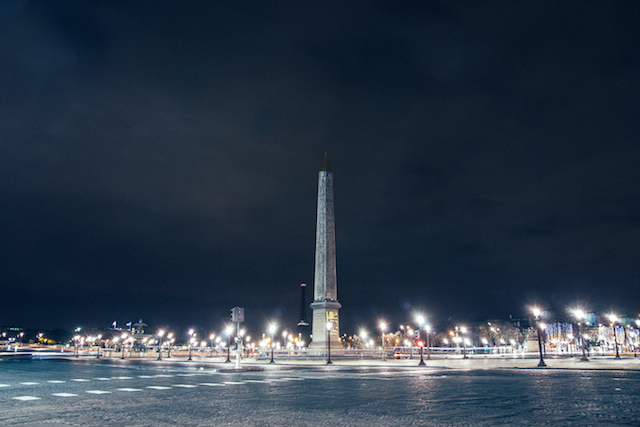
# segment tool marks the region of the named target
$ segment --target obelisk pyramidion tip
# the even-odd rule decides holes
[[[325,152],[324,157],[320,171],[327,171],[331,172],[332,170],[329,161],[327,153],[326,154]]]

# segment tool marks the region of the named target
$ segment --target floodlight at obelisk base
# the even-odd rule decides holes
[[[334,208],[333,174],[326,152],[318,177],[317,221],[316,226],[315,266],[314,281],[314,300],[310,306],[313,311],[312,320],[312,341],[309,348],[316,350],[325,350],[328,339],[330,347],[337,348],[342,348],[339,339],[339,310],[342,306],[337,300],[336,255]],[[327,333],[326,322],[333,324],[331,330]]]

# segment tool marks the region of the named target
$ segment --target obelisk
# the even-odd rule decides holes
[[[327,345],[327,336],[328,334],[331,348],[342,348],[339,339],[339,310],[342,306],[337,300],[336,255],[334,206],[333,175],[326,152],[318,177],[318,192],[316,234],[314,288],[314,301],[309,305],[313,311],[312,320],[312,341],[309,348],[316,349],[325,349]],[[327,334],[327,323],[331,323],[331,328]]]

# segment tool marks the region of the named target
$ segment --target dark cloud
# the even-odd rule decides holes
[[[346,328],[381,315],[400,320],[417,308],[442,316],[477,318],[518,315],[532,298],[553,306],[579,298],[634,314],[639,276],[638,121],[638,10],[632,2],[611,6],[595,2],[518,4],[462,2],[375,2],[365,7],[338,3],[306,4],[297,2],[272,4],[205,2],[185,6],[176,2],[92,3],[6,2],[0,10],[0,218],[4,224],[1,245],[4,295],[12,302],[0,322],[58,326],[83,321],[108,324],[115,318],[151,317],[150,322],[221,322],[230,306],[245,305],[257,324],[277,311],[284,321],[295,321],[299,282],[312,283],[316,178],[323,152],[329,152],[335,173],[339,294]]]

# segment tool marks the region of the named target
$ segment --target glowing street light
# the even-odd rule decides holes
[[[360,357],[363,358],[364,356],[364,352],[367,342],[366,344],[366,339],[368,335],[367,331],[363,329],[361,329],[359,333],[360,339],[361,339],[362,347],[360,354]]]
[[[611,325],[613,330],[616,353],[615,359],[620,359],[620,355],[619,354],[617,337],[616,328],[616,322],[620,319],[614,314],[608,314],[607,316],[611,322]]]
[[[269,363],[271,364],[275,363],[274,358],[274,336],[276,332],[276,326],[273,322],[269,327],[268,329],[271,339],[270,343],[271,347],[271,358]]]
[[[98,335],[96,338],[97,345],[96,343],[97,350],[96,357],[98,359],[100,359],[100,341],[102,337],[102,335]]]
[[[231,363],[230,356],[231,336],[233,332],[233,326],[229,325],[225,330],[225,334],[226,334],[228,338],[227,357],[225,363]]]
[[[126,333],[123,333],[121,337],[122,341],[121,348],[121,359],[125,359],[126,343],[128,336]]]
[[[418,324],[418,331],[420,331],[423,327],[424,322],[425,320],[423,316],[419,315],[415,317]],[[424,362],[423,355],[423,345],[420,345],[420,361],[418,365],[419,366],[424,366],[427,364]]]
[[[74,356],[77,358],[79,357],[79,353],[78,342],[80,338],[79,334],[73,337],[74,342],[74,346],[75,352]]]
[[[385,333],[387,326],[385,322],[380,322],[379,326],[381,331],[382,357],[382,361],[386,360],[385,349],[385,344],[384,340],[385,336]]]
[[[190,361],[192,361],[192,350],[193,344],[195,341],[195,337],[196,335],[194,330],[192,328],[188,333],[190,337],[189,342],[189,356],[187,360]]]
[[[113,350],[115,350],[117,349],[117,345],[119,341],[119,337],[114,337],[111,342],[111,343],[113,346]]]
[[[157,360],[159,361],[162,360],[162,342],[165,332],[164,330],[160,330],[157,334],[159,338],[158,345],[158,356]]]
[[[171,347],[173,343],[174,339],[173,337],[173,333],[169,333],[167,336],[167,338],[169,341],[168,351],[167,354],[167,358],[171,358]]]
[[[541,313],[540,309],[536,307],[535,306],[532,310],[532,311],[535,317],[535,319],[539,349],[540,360],[538,366],[541,367],[546,367],[546,365],[543,359],[542,348],[542,344],[541,340],[540,331],[541,326],[539,321],[539,317]]]
[[[463,345],[463,359],[467,359],[468,358],[466,350],[467,340],[467,339],[463,337],[462,339]],[[466,335],[467,331],[467,328],[463,326],[464,327],[460,327],[460,332],[464,335]]]
[[[575,309],[574,311],[573,309],[573,314],[576,318],[578,320],[579,334],[581,338],[582,346],[582,351],[583,355],[582,356],[581,361],[589,361],[589,360],[586,353],[586,344],[584,336],[582,332],[582,321],[586,318],[586,314],[583,310],[579,309]]]

